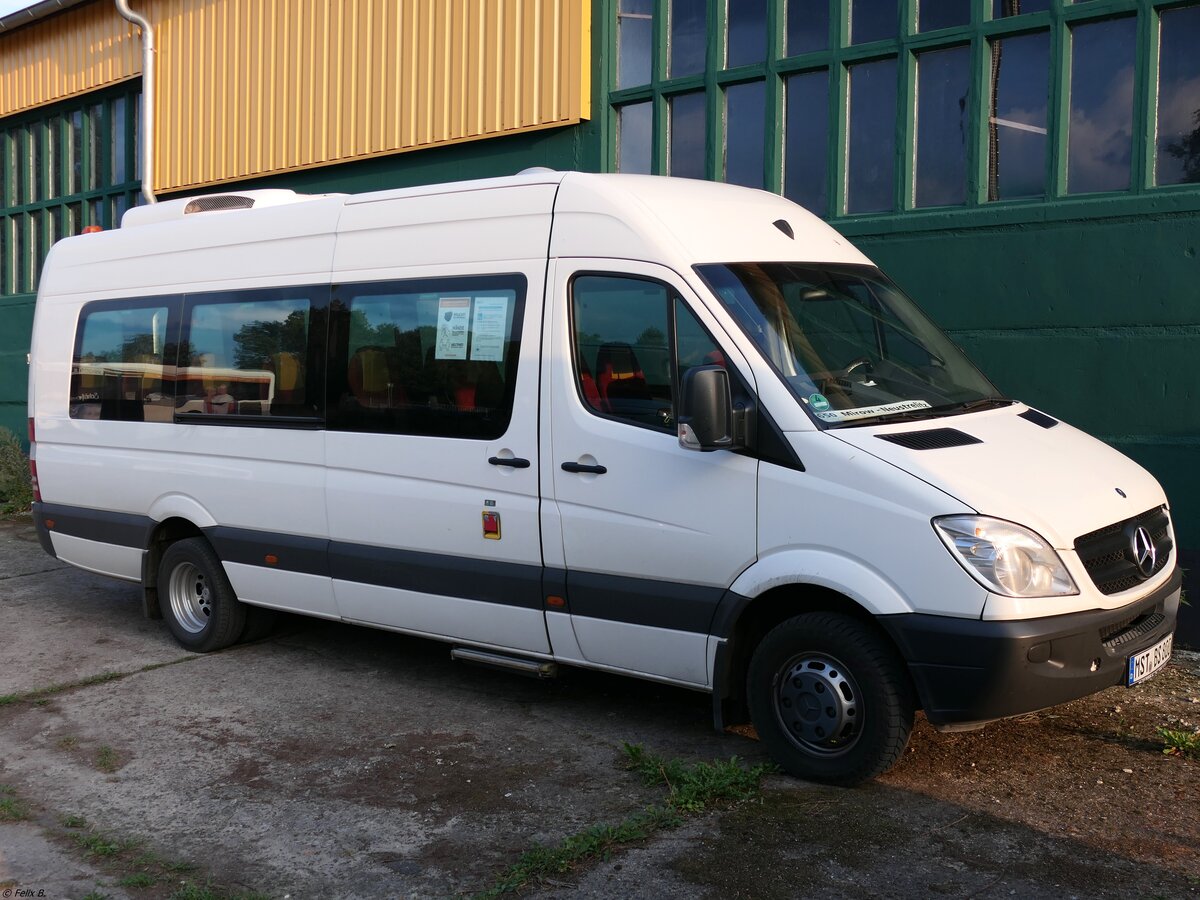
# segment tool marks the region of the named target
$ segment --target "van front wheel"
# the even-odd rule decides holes
[[[237,599],[216,553],[204,538],[197,537],[181,540],[171,545],[163,555],[158,572],[158,588],[163,615],[173,635],[185,648],[197,652],[209,652],[229,646],[237,641],[245,625],[245,607]]]
[[[795,777],[835,784],[854,785],[883,773],[899,759],[908,741],[913,722],[913,701],[905,667],[892,647],[865,624],[839,613],[813,612],[784,621],[764,637],[752,656],[748,673],[748,701],[755,728],[774,760]]]

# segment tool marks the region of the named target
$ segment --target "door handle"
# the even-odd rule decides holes
[[[488,459],[489,464],[496,466],[505,466],[518,469],[528,468],[531,462],[527,459],[516,457],[504,458],[493,456]]]
[[[572,473],[585,473],[601,475],[607,473],[607,468],[602,465],[589,465],[572,462],[563,462],[560,468],[564,471]]]

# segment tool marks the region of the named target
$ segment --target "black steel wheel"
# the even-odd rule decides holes
[[[883,773],[901,757],[913,724],[912,692],[906,669],[893,647],[870,626],[847,615],[831,612],[812,612],[788,619],[766,634],[754,652],[749,666],[747,688],[752,719],[760,738],[776,762],[789,773],[805,779],[843,785],[854,785]]]
[[[229,646],[241,637],[245,625],[246,607],[238,601],[219,560],[211,545],[202,536],[177,541],[164,552],[158,571],[158,592],[163,616],[176,639],[186,648],[198,652],[209,652]]]

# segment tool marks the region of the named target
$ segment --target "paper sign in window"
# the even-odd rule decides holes
[[[502,296],[476,297],[472,326],[472,339],[470,359],[474,361],[490,361],[499,362],[503,361],[509,298]]]
[[[471,301],[469,297],[447,298],[439,299],[437,323],[435,358],[439,360],[465,360],[467,356],[467,343]]]

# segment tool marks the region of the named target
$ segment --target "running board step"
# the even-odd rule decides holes
[[[458,660],[468,663],[515,672],[533,677],[546,679],[558,677],[558,668],[556,663],[513,656],[461,647],[456,647],[451,650],[451,660]]]

